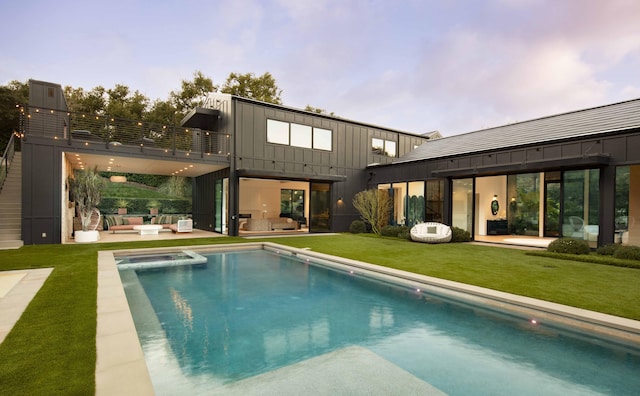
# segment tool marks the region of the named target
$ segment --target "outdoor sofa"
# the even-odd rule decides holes
[[[433,222],[427,222],[423,223],[420,223],[411,228],[410,232],[410,236],[413,241],[428,243],[446,243],[451,241],[452,237],[452,231],[450,226],[441,223]]]
[[[151,218],[151,224],[161,225],[163,230],[172,231],[176,233],[181,232],[192,232],[192,227],[193,223],[192,219],[188,219],[183,216],[173,215],[162,215]],[[117,231],[135,231],[134,226],[144,224],[144,219],[140,216],[104,215],[106,228],[113,233]]]

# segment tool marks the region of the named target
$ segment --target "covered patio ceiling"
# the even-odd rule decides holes
[[[106,172],[164,175],[169,176],[196,177],[225,168],[226,167],[218,164],[206,164],[198,162],[169,160],[165,161],[156,159],[145,159],[113,155],[109,156],[94,154],[71,152],[66,153],[67,158],[73,165],[73,169],[90,168],[97,166],[99,171]]]

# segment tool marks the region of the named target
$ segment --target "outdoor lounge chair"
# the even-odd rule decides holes
[[[428,243],[446,243],[451,241],[452,236],[452,232],[450,227],[444,224],[435,222],[428,222],[424,223],[420,223],[411,228],[410,233],[411,239],[414,241]]]

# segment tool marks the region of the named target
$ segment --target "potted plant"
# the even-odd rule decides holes
[[[101,192],[105,187],[106,184],[104,180],[98,173],[97,168],[91,169],[76,171],[73,178],[69,178],[69,182],[71,186],[71,192],[76,203],[77,213],[81,220],[82,227],[82,231],[75,231],[75,240],[78,242],[95,242],[100,238],[97,230],[88,230],[94,210],[100,202],[101,198]]]
[[[130,202],[125,199],[119,199],[116,203],[118,207],[117,212],[118,215],[123,215],[127,214],[127,208]]]
[[[150,212],[150,215],[158,215],[160,205],[161,205],[159,201],[154,199],[148,201],[147,206]]]

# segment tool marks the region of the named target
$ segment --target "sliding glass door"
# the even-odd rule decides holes
[[[330,231],[330,226],[331,222],[330,211],[331,184],[327,183],[311,183],[310,200],[310,232],[326,232]]]

